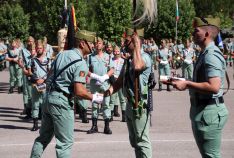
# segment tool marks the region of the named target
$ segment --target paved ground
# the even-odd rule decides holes
[[[153,150],[153,158],[199,158],[200,156],[192,135],[190,126],[189,115],[189,104],[188,91],[181,92],[173,90],[172,92],[163,91],[161,92],[154,91],[154,105],[155,107],[152,116],[152,123],[153,125],[150,130],[150,134]],[[12,94],[7,94],[8,88],[8,77],[9,79],[8,71],[0,72],[0,156],[6,158],[22,158],[29,157],[34,139],[38,136],[38,132],[31,132],[30,129],[32,126],[32,121],[26,122],[19,118],[23,107],[22,96],[16,93]],[[103,121],[98,122],[100,133],[87,136],[86,131],[91,127],[91,123],[83,125],[77,117],[75,127],[75,143],[72,152],[72,157],[87,158],[134,158],[134,152],[128,141],[128,133],[125,123],[120,122],[120,118],[115,118],[115,122],[111,123],[112,135],[103,135]],[[228,94],[224,96],[226,104],[230,112],[229,119],[224,130],[222,142],[222,158],[234,158],[234,99],[233,82],[232,75],[230,74],[231,82],[231,89]],[[55,157],[55,140],[52,141],[45,151],[42,157]],[[229,69],[229,73],[233,72]]]

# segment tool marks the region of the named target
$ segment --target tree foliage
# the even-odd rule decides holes
[[[59,16],[61,11],[63,7],[63,3],[61,1],[57,0],[52,0],[54,1],[48,0],[29,0],[25,1],[21,1],[21,5],[22,5],[26,13],[30,14],[30,27],[29,34],[33,36],[38,39],[38,38],[42,38],[43,36],[47,36],[49,40],[49,42],[52,41],[57,41],[57,32],[59,28],[60,24]]]
[[[159,0],[158,3],[158,18],[156,24],[152,24],[148,30],[147,31],[147,35],[156,38],[154,39],[171,38],[175,38],[176,30],[176,6],[175,1],[167,0]],[[177,3],[179,3],[179,18],[180,16],[178,23],[178,39],[187,38],[191,35],[192,29],[192,21],[195,15],[194,7],[190,0],[181,0]]]
[[[233,0],[202,0],[204,1],[198,0],[193,0],[194,6],[195,6],[196,16],[202,17],[206,17],[209,15],[211,15],[215,17],[219,17],[221,20],[221,29],[226,28],[230,28],[232,25],[234,19],[232,19],[234,14],[234,9]]]
[[[97,6],[97,11],[96,16],[97,14],[98,28],[98,34],[102,37],[109,40],[113,41],[118,40],[121,38],[125,28],[131,24],[131,1],[129,0],[114,0],[116,1],[110,0],[99,0]]]
[[[2,3],[0,9],[0,37],[8,37],[9,39],[18,38],[24,39],[28,36],[29,28],[29,16],[24,13],[23,9],[20,5],[16,3],[17,4]],[[12,9],[13,8],[15,9]]]

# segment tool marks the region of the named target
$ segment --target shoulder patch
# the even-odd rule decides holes
[[[84,77],[85,76],[85,72],[84,71],[80,71],[79,75],[80,77]]]

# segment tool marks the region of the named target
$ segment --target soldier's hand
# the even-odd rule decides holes
[[[113,87],[111,85],[110,88],[104,92],[104,97],[109,96],[113,94]]]
[[[43,79],[39,79],[35,82],[37,82],[37,84],[41,84],[45,82],[44,81]]]
[[[101,104],[103,101],[103,94],[97,93],[97,91],[94,95],[93,93],[92,103],[94,103]]]
[[[139,35],[138,37],[135,33],[132,37],[132,41],[134,45],[136,50],[140,50],[141,48],[140,47],[141,41],[140,43]]]
[[[109,79],[109,76],[106,74],[102,76],[97,80],[100,81],[102,83]]]
[[[178,89],[178,90],[182,91],[186,89],[187,89],[187,81],[176,80],[171,82],[174,88]]]

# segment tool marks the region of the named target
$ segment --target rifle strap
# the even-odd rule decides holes
[[[36,58],[31,59],[34,61],[35,61],[44,72],[47,73],[47,71],[43,66],[40,61]],[[48,63],[44,65],[45,66],[49,65],[48,64]]]

